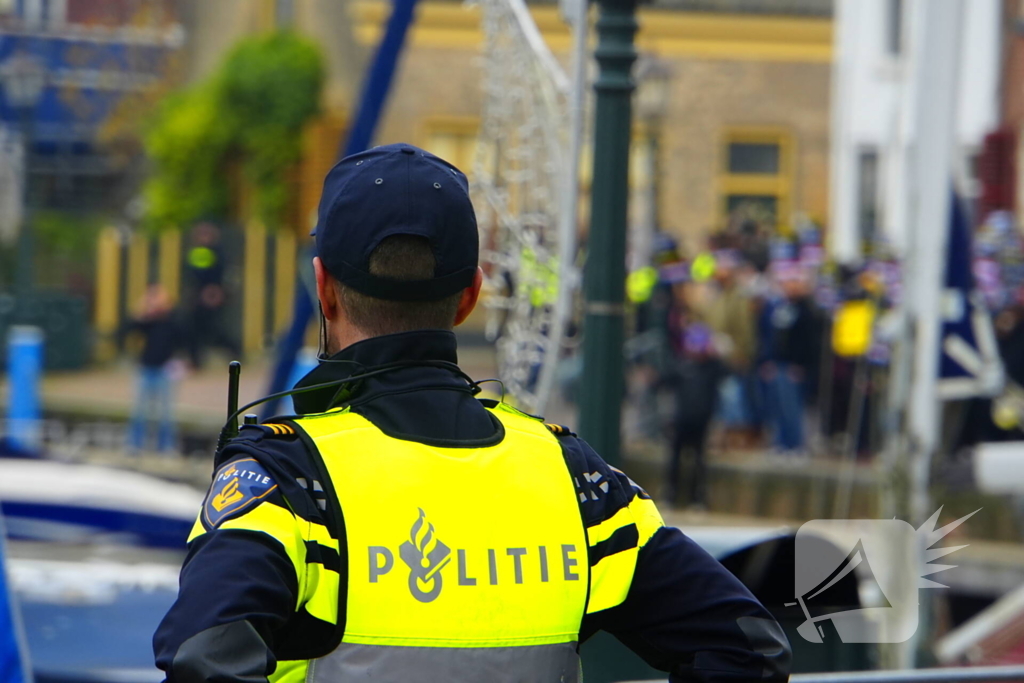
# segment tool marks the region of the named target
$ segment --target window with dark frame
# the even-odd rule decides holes
[[[865,148],[860,151],[858,158],[857,177],[858,181],[857,202],[857,227],[860,238],[864,244],[870,246],[874,241],[877,234],[880,211],[878,194],[879,184],[879,154],[876,148]]]
[[[792,171],[792,146],[789,132],[776,127],[764,126],[760,127],[738,127],[725,130],[721,155],[721,169],[716,193],[722,226],[752,221],[771,231],[789,229]]]
[[[728,173],[733,174],[748,174],[777,175],[780,171],[780,145],[773,143],[761,143],[731,142],[728,147]]]

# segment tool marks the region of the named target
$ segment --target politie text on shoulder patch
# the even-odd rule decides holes
[[[234,461],[223,466],[217,473],[204,503],[203,514],[208,527],[215,527],[226,519],[257,504],[277,488],[277,483],[255,459],[247,458]]]

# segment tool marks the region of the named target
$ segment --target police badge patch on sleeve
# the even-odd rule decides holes
[[[211,529],[223,521],[246,509],[255,506],[277,488],[277,483],[255,459],[247,458],[234,461],[223,466],[217,473],[204,502],[203,511],[204,520]]]

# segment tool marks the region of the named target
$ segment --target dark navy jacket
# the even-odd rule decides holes
[[[583,642],[600,629],[611,633],[655,668],[669,672],[671,682],[787,681],[790,662],[789,644],[774,618],[730,572],[677,529],[663,526],[640,551],[631,589],[624,604],[584,617],[578,640]],[[197,683],[201,680],[263,682],[280,659],[304,659],[328,654],[332,634],[323,622],[295,615],[297,588],[293,570],[285,553],[259,533],[234,529],[216,529],[192,541],[181,575],[179,596],[153,638],[156,661],[172,683]],[[438,443],[483,439],[494,435],[495,425],[463,375],[437,365],[406,367],[360,381],[340,393],[333,387],[293,397],[299,414],[320,412],[344,403],[392,437]],[[256,458],[281,486],[273,495],[301,515],[314,520],[325,513],[316,492],[295,482],[312,482],[317,474],[306,446],[298,436],[265,426],[252,426],[227,446],[218,465],[242,458]],[[355,344],[319,366],[298,385],[314,386],[395,361],[457,362],[455,338],[451,332],[423,331],[375,338]],[[598,496],[581,489],[581,510],[586,527],[607,520],[637,496],[648,495],[622,472],[609,466],[581,439],[565,429],[556,431],[569,467],[584,489],[591,480],[615,482]]]

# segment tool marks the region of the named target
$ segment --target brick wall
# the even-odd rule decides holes
[[[660,214],[666,227],[696,248],[708,232],[717,227],[717,183],[724,131],[735,126],[773,126],[787,131],[793,144],[795,155],[792,208],[822,222],[827,218],[828,158],[828,115],[830,84],[830,64],[736,60],[712,60],[681,57],[669,60],[675,77],[661,141],[663,179]],[[475,50],[414,47],[404,57],[377,140],[381,143],[404,141],[426,145],[426,126],[433,119],[479,116],[481,70]]]

